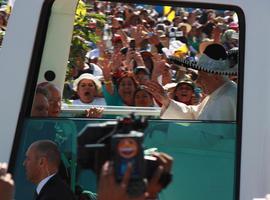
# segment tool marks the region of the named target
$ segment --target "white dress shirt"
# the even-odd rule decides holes
[[[40,182],[37,187],[36,190],[37,194],[39,195],[40,192],[44,186],[50,179],[51,178],[55,175],[55,173],[45,178],[41,181]]]

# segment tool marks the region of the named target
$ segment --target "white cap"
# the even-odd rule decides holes
[[[87,52],[86,57],[89,59],[94,59],[99,57],[100,53],[99,49],[97,48],[92,50],[91,50]]]

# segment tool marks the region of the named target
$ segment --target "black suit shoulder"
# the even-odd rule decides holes
[[[40,192],[40,193],[38,196],[37,200],[75,200],[74,194],[72,192],[65,182],[63,182],[59,175],[55,175],[46,183]]]

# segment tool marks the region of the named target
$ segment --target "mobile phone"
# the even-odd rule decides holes
[[[150,37],[151,37],[155,34],[152,32],[148,32],[147,36]]]
[[[129,45],[130,49],[135,50],[136,46],[136,44],[135,39],[131,39]]]
[[[126,55],[126,54],[128,50],[128,48],[126,47],[124,47],[120,49],[121,54]]]
[[[175,33],[175,37],[183,37],[183,31],[176,31]]]
[[[142,144],[142,139],[143,141],[142,134],[139,133],[141,132],[134,131],[133,130],[131,134],[117,134],[112,137],[112,152],[113,154],[112,159],[114,164],[115,176],[117,181],[121,181],[127,169],[129,162],[132,166],[132,169],[131,180],[136,179],[142,179],[144,176],[144,171],[143,166],[144,158]]]
[[[126,134],[117,134],[112,137],[112,158],[114,167],[114,171],[115,177],[117,182],[121,182],[128,168],[128,165],[131,164],[132,166],[132,170],[127,189],[129,196],[137,197],[141,195],[145,192],[146,187],[144,178],[145,176],[145,172],[144,157],[142,144],[143,142],[143,133],[135,131],[131,131],[130,133]]]

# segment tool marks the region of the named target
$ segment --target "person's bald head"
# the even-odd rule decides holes
[[[55,143],[49,140],[41,140],[31,144],[26,153],[26,157],[24,163],[23,163],[25,167],[27,178],[30,181],[36,184],[37,184],[42,180],[47,177],[53,174],[58,172],[58,169],[60,165],[60,159],[61,161],[60,153]]]
[[[60,152],[57,146],[53,141],[49,140],[41,140],[39,141],[33,142],[29,148],[34,148],[37,154],[37,156],[45,156],[50,164],[58,168],[60,164]]]

